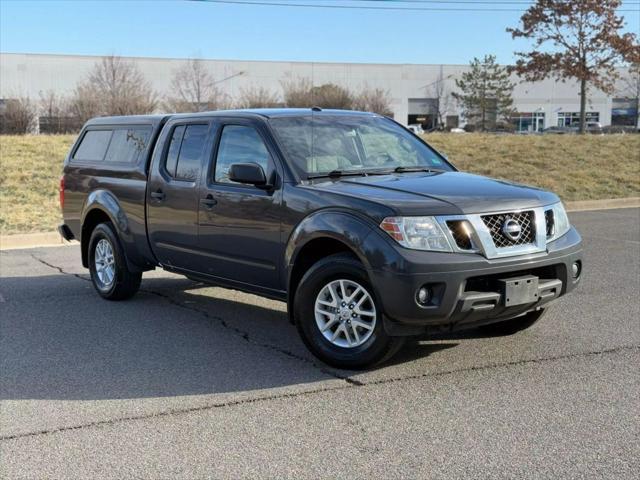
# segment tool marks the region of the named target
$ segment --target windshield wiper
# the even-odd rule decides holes
[[[435,173],[444,171],[442,170],[438,170],[426,167],[408,166],[399,166],[392,169],[353,170],[342,170],[338,169],[325,173],[312,174],[307,176],[307,179],[326,178],[338,178],[344,176],[358,176],[381,175],[386,175],[394,173],[424,172]]]
[[[306,179],[327,178],[338,178],[344,176],[365,176],[373,172],[371,172],[364,170],[343,170],[337,169],[331,171],[327,173],[323,173],[308,175]]]
[[[428,172],[433,173],[440,172],[443,170],[438,170],[427,167],[411,166],[399,166],[392,170],[396,173],[422,172]]]

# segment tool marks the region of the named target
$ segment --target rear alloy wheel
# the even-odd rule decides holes
[[[96,245],[94,257],[94,261],[97,279],[96,280],[100,285],[101,289],[108,289],[112,284],[115,279],[115,262],[113,250],[110,243],[105,239],[100,239]]]
[[[368,367],[390,358],[403,344],[403,338],[390,336],[385,332],[382,319],[383,312],[376,298],[363,265],[354,256],[347,254],[336,254],[319,261],[308,270],[301,280],[294,297],[294,317],[300,336],[311,352],[327,364],[340,368],[357,369]]]
[[[104,298],[110,300],[123,300],[131,297],[137,292],[140,286],[142,273],[129,271],[123,250],[111,223],[102,223],[95,227],[89,241],[89,266],[92,283],[99,294]]]

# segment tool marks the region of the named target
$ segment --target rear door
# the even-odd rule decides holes
[[[198,270],[198,222],[199,188],[201,175],[205,160],[210,157],[213,144],[212,123],[208,120],[192,120],[190,121],[176,121],[168,123],[159,141],[163,148],[153,154],[158,156],[153,161],[147,189],[147,220],[149,240],[155,256],[162,265],[191,270]]]
[[[260,121],[248,119],[222,119],[217,130],[217,140],[213,160],[200,190],[198,245],[202,254],[201,265],[202,273],[270,289],[278,289],[281,263],[284,248],[281,241],[282,193],[282,169],[277,160],[271,138]],[[267,178],[275,187],[267,190],[250,185],[239,184],[229,180],[228,171],[231,164],[253,162],[262,166]]]

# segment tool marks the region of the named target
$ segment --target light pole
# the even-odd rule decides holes
[[[214,81],[212,85],[216,85],[220,83],[222,83],[233,78],[244,75],[247,72],[243,71],[239,71],[239,72],[233,74],[222,79],[215,81]]]

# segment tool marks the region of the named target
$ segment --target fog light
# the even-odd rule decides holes
[[[571,270],[572,276],[575,280],[576,279],[580,276],[581,270],[581,262],[577,261],[572,264]]]
[[[422,287],[417,291],[416,298],[417,302],[421,305],[427,305],[431,299],[432,294],[431,293],[430,288],[426,287]]]

